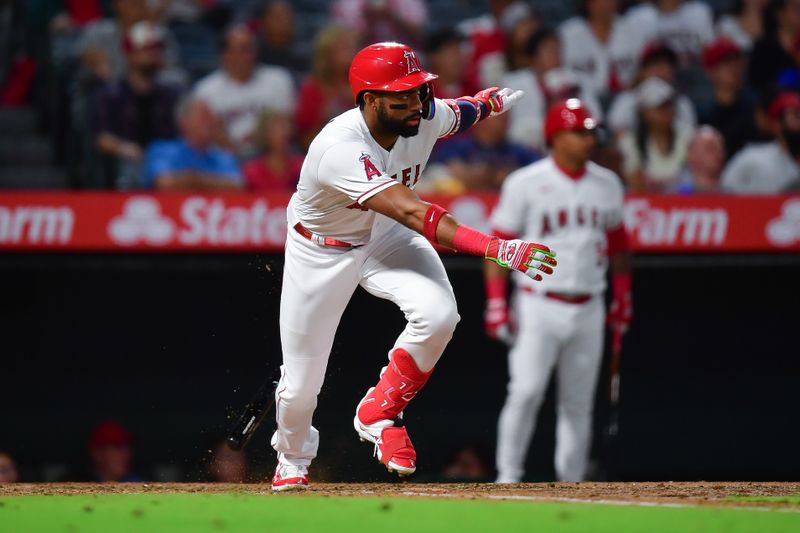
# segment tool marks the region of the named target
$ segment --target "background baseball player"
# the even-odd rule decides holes
[[[580,100],[571,99],[550,108],[545,120],[545,137],[551,148],[551,156],[512,173],[504,182],[499,203],[490,218],[495,235],[501,238],[543,239],[558,249],[561,266],[554,275],[536,286],[520,278],[516,279],[516,333],[509,355],[510,380],[506,401],[499,419],[497,455],[498,483],[520,482],[524,473],[524,466],[538,411],[544,397],[552,370],[556,366],[557,388],[557,416],[555,465],[557,477],[562,480],[581,480],[585,477],[590,441],[593,400],[602,355],[604,320],[604,293],[609,256],[613,273],[613,304],[608,318],[614,327],[625,328],[631,319],[631,297],[630,253],[622,220],[623,189],[619,178],[613,172],[588,161],[595,145],[595,122]],[[512,334],[507,303],[507,272],[488,263],[485,269],[487,298],[486,325],[488,335],[509,341]]]
[[[279,460],[272,482],[273,490],[305,488],[308,483],[308,466],[317,453],[320,435],[311,424],[336,329],[352,293],[359,284],[373,295],[395,302],[409,321],[389,352],[390,363],[357,407],[353,425],[361,438],[374,444],[377,459],[402,475],[416,470],[416,454],[405,427],[395,426],[395,420],[427,380],[459,321],[452,289],[442,264],[431,242],[496,261],[500,266],[525,272],[531,279],[542,280],[540,273],[551,273],[555,262],[547,248],[517,240],[496,239],[456,222],[443,208],[421,201],[412,190],[421,176],[436,139],[465,130],[485,117],[502,113],[522,95],[517,90],[490,88],[474,96],[450,100],[434,99],[430,83],[436,76],[422,70],[412,49],[397,43],[377,43],[358,52],[350,66],[349,81],[357,107],[333,119],[311,143],[296,191],[287,207],[288,231],[280,313],[283,366],[276,394],[277,429],[271,441]]]

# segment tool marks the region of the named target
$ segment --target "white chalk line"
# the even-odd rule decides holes
[[[618,506],[647,507],[676,508],[702,508],[731,509],[747,511],[777,512],[800,513],[800,509],[762,506],[714,506],[713,503],[708,505],[647,501],[598,499],[585,499],[566,497],[557,497],[522,495],[496,495],[489,494],[477,496],[478,499],[553,502],[573,503]],[[464,499],[464,494],[444,493],[431,493],[408,491],[402,491],[401,495],[419,497],[432,497],[456,499]],[[373,494],[377,494],[372,491],[366,491]]]

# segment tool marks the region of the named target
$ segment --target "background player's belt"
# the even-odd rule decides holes
[[[346,249],[355,248],[352,244],[329,237],[322,236],[311,231],[306,228],[299,222],[293,227],[300,235],[317,244],[330,247],[342,248]]]
[[[577,304],[582,304],[590,301],[593,297],[593,295],[588,293],[565,293],[550,291],[546,291],[541,294],[548,298],[566,303]],[[535,293],[536,292],[533,288],[526,286],[522,287],[523,292]]]

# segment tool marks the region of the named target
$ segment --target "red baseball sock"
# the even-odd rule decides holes
[[[358,409],[358,418],[364,425],[370,425],[381,420],[390,420],[396,418],[428,380],[433,370],[426,373],[420,370],[409,353],[400,347],[393,351],[389,365],[378,383]]]

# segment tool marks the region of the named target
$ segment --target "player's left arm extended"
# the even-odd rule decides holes
[[[425,236],[430,242],[461,252],[479,256],[491,261],[504,268],[517,270],[538,281],[542,280],[542,274],[550,275],[557,264],[555,253],[546,246],[515,239],[508,240],[488,235],[458,222],[441,206],[423,201],[409,188],[397,184],[384,190],[364,202],[366,207],[393,219]]]
[[[443,133],[443,137],[460,133],[467,130],[479,122],[489,117],[501,114],[507,111],[520,99],[525,95],[523,91],[506,88],[490,87],[479,92],[474,96],[463,96],[458,98],[442,100],[454,114],[453,122],[449,130]],[[435,110],[435,105],[429,108]]]
[[[631,323],[633,311],[632,302],[632,256],[628,236],[624,226],[620,224],[616,229],[608,231],[607,236],[611,276],[612,301],[608,314],[608,323],[618,336],[625,332]]]

